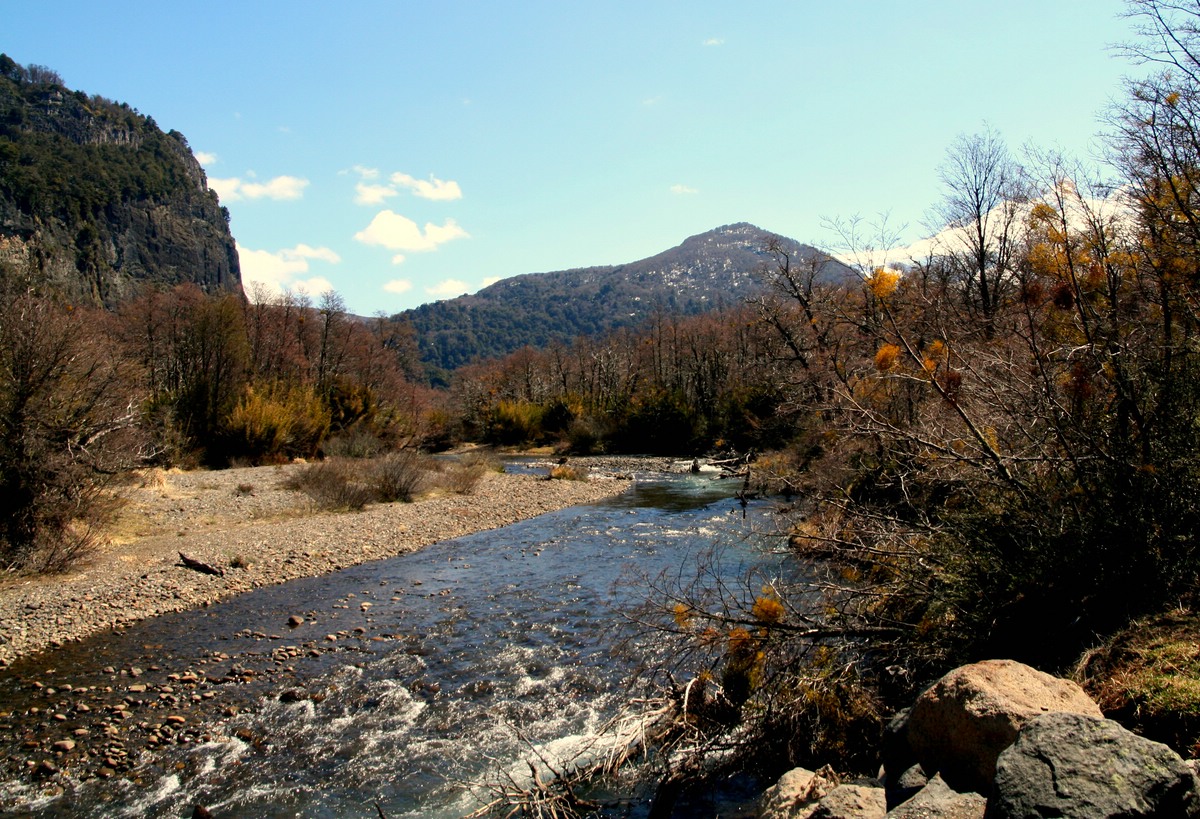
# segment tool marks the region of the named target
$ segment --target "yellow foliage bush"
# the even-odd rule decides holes
[[[248,386],[225,424],[225,433],[230,438],[231,450],[257,460],[274,456],[297,457],[310,457],[315,453],[328,433],[331,421],[329,411],[311,387],[270,387],[261,390]]]

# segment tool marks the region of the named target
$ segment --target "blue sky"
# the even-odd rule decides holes
[[[925,215],[940,195],[936,171],[955,135],[992,125],[1014,148],[1028,142],[1086,158],[1099,153],[1100,116],[1134,68],[1106,48],[1131,36],[1121,0],[913,0],[689,2],[318,2],[101,3],[0,0],[0,49],[22,64],[39,63],[60,72],[68,86],[123,101],[186,136],[231,213],[245,279],[314,292],[332,286],[357,313],[394,312],[518,274],[637,260],[719,225],[742,221],[823,247],[834,243],[822,218],[887,213],[909,241],[927,234]]]

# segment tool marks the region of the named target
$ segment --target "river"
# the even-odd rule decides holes
[[[329,575],[262,589],[209,608],[154,619],[124,631],[73,644],[0,672],[3,751],[12,759],[43,759],[48,735],[87,745],[102,773],[60,793],[25,774],[0,783],[0,806],[16,812],[50,816],[188,816],[198,803],[219,817],[460,817],[477,807],[489,792],[479,785],[507,772],[522,776],[533,748],[548,758],[567,757],[584,746],[631,695],[625,682],[662,645],[652,637],[628,640],[624,614],[647,599],[646,578],[674,572],[685,575],[716,546],[722,550],[721,570],[730,578],[744,575],[752,561],[779,561],[778,540],[758,535],[766,511],[752,503],[747,510],[732,497],[739,484],[703,475],[639,474],[629,492],[601,504],[573,508]],[[615,795],[607,816],[644,816],[645,800],[632,793]],[[69,772],[74,748],[53,764]],[[289,628],[293,614],[305,622]]]

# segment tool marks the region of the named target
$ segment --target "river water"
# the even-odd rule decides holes
[[[647,599],[646,577],[687,572],[719,545],[722,572],[741,577],[755,561],[779,561],[777,540],[759,535],[764,509],[743,507],[732,497],[739,484],[706,476],[642,474],[624,495],[324,576],[262,589],[207,609],[154,619],[117,635],[100,636],[13,667],[0,676],[0,706],[9,716],[8,755],[16,757],[37,731],[88,723],[82,718],[96,713],[87,742],[116,716],[130,735],[151,736],[153,754],[131,748],[126,768],[57,793],[27,776],[0,783],[1,804],[19,812],[50,816],[188,816],[198,803],[219,817],[461,817],[480,805],[497,773],[523,776],[533,749],[546,758],[567,757],[584,746],[632,694],[624,681],[662,645],[653,638],[623,639],[624,613]],[[644,816],[645,802],[635,794],[618,794],[611,816]],[[155,729],[169,712],[184,713],[190,732]],[[30,689],[34,675],[56,689]],[[288,617],[303,614],[304,625],[288,629]]]

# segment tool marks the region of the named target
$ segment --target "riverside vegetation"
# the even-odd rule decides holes
[[[805,578],[747,577],[741,588],[708,588],[705,567],[655,583],[639,623],[674,641],[674,685],[663,693],[676,718],[658,732],[664,773],[663,806],[687,783],[743,770],[829,764],[843,771],[874,773],[884,719],[932,679],[963,662],[1002,657],[1061,672],[1085,655],[1079,674],[1106,708],[1189,757],[1197,743],[1196,650],[1193,618],[1200,564],[1200,150],[1200,13],[1155,0],[1130,0],[1130,16],[1141,29],[1128,54],[1151,68],[1107,114],[1108,164],[1100,169],[1036,148],[1018,159],[993,130],[960,137],[941,167],[940,241],[925,259],[894,260],[886,223],[833,222],[859,275],[851,282],[822,278],[822,263],[771,243],[766,292],[737,308],[687,319],[660,314],[645,326],[464,367],[442,393],[419,384],[412,332],[402,321],[354,321],[336,299],[209,297],[194,290],[154,291],[89,324],[85,346],[82,315],[11,275],[5,297],[0,387],[5,489],[4,560],[15,568],[63,566],[62,543],[80,543],[103,504],[67,506],[63,498],[95,499],[104,476],[147,460],[258,461],[382,447],[438,447],[459,439],[558,446],[565,452],[757,450],[747,487],[797,496],[787,534]],[[552,810],[571,810],[570,789]]]

